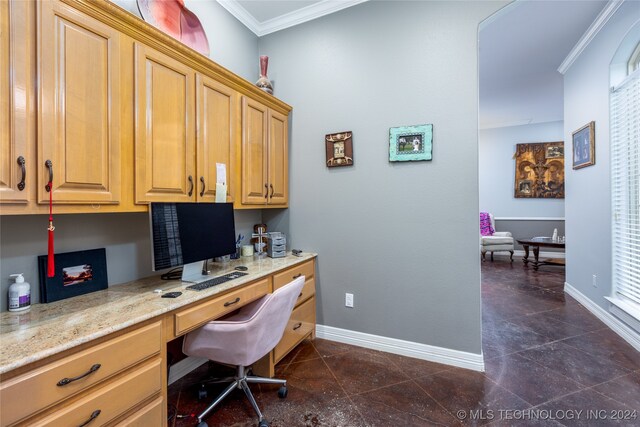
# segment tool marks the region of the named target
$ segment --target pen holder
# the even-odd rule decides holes
[[[241,256],[241,246],[236,246],[236,252],[232,254],[231,255],[231,259],[239,259]]]

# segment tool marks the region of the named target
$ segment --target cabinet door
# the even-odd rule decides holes
[[[31,54],[35,51],[35,40],[32,34],[35,17],[35,4],[31,2],[12,2],[2,1],[0,5],[0,202],[17,203],[27,203],[34,185],[36,166],[34,155],[35,139],[35,65]]]
[[[119,202],[121,181],[120,124],[120,36],[119,32],[59,2],[43,1],[38,3],[39,24],[38,33],[38,49],[40,93],[38,115],[38,202],[48,202],[50,194],[44,189],[49,179],[49,168],[45,167],[45,161],[51,161],[53,173],[53,200],[57,203],[115,203]]]
[[[135,89],[135,183],[136,203],[145,202],[177,202],[194,201],[196,192],[194,111],[195,73],[185,65],[140,43],[135,43],[136,64]]]
[[[268,109],[264,105],[243,96],[242,113],[242,204],[266,205],[268,195],[267,172],[267,161],[268,155],[267,151],[268,135],[267,127],[268,121]]]
[[[209,202],[215,201],[217,176],[216,163],[224,164],[226,168],[227,201],[231,203],[234,187],[232,169],[232,150],[235,139],[235,131],[238,119],[236,105],[237,93],[225,86],[205,76],[198,75],[196,79],[197,83],[197,141],[198,200]]]
[[[268,121],[269,119],[269,147],[268,162],[269,204],[286,204],[288,201],[288,119],[285,115],[269,110]]]

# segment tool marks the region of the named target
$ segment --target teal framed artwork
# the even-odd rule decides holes
[[[389,143],[389,162],[410,161],[427,161],[432,159],[433,124],[426,124],[424,125],[419,125],[390,128]]]

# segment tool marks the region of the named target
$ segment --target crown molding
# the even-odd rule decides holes
[[[582,53],[614,14],[625,0],[610,0],[583,35],[567,56],[563,61],[557,70],[564,75],[576,60]]]
[[[323,0],[319,2],[281,16],[262,22],[257,21],[254,17],[235,0],[217,0],[219,4],[235,17],[255,34],[259,37],[316,19],[330,14],[359,4],[369,0],[344,0],[340,1],[330,0]]]

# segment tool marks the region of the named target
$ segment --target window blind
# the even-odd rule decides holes
[[[611,99],[611,148],[612,208],[614,217],[613,228],[613,272],[614,296],[634,305],[640,310],[640,70],[635,70],[613,91]]]

